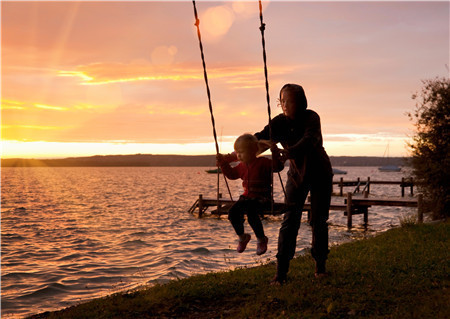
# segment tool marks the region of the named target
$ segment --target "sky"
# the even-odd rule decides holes
[[[215,154],[215,147],[192,1],[78,1],[1,1],[1,158],[44,158],[120,154]],[[449,76],[449,1],[399,2],[377,1],[365,2],[263,1],[263,10],[271,112],[273,117],[282,111],[276,104],[280,88],[286,83],[297,83],[304,87],[310,108],[320,114],[325,150],[332,156],[386,156],[389,145],[389,156],[409,156],[407,145],[415,130],[407,114],[417,107],[412,95],[421,90],[423,80]],[[258,1],[196,1],[219,148],[222,153],[232,152],[235,138],[244,133],[261,131],[268,121]]]

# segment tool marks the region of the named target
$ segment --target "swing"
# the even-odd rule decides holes
[[[207,92],[208,102],[212,125],[216,151],[216,154],[219,154],[219,148],[218,144],[212,105],[210,91],[207,74],[205,59],[203,51],[203,46],[201,38],[201,34],[199,25],[200,23],[198,16],[195,0],[192,0],[193,4],[195,20],[195,25],[197,28],[197,33],[201,55],[205,83]],[[264,67],[265,83],[268,118],[269,134],[269,140],[272,140],[271,117],[269,87],[267,66],[267,62],[264,33],[265,29],[265,23],[263,22],[262,5],[261,0],[259,0],[259,6],[260,28],[262,40],[263,56]],[[218,166],[217,179],[217,211],[220,215],[220,192],[219,188],[220,184],[220,170]],[[272,197],[271,206],[271,213],[272,215],[274,210],[273,191],[273,168],[272,166],[271,181],[271,199]],[[233,202],[233,200],[226,176],[223,175],[227,187],[231,202]],[[286,194],[280,173],[278,172],[279,177],[284,194]],[[202,213],[202,207],[199,206],[200,216]],[[201,197],[199,199],[201,202]]]

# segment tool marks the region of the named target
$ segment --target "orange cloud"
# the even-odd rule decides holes
[[[60,131],[68,128],[60,126],[36,125],[2,125],[1,128],[2,141],[12,140],[21,141],[50,141],[54,139],[55,134],[58,135]]]
[[[41,104],[34,104],[35,107],[43,109],[58,111],[66,111],[70,109],[66,107],[54,106],[47,105]]]
[[[59,76],[70,77],[75,77],[81,79],[81,85],[100,85],[125,82],[150,81],[176,81],[203,80],[203,72],[197,67],[192,67],[184,65],[156,66],[148,62],[141,61],[136,63],[97,63],[86,65],[79,65],[75,70],[69,71],[65,70],[59,71]],[[263,86],[261,79],[263,72],[262,66],[253,66],[210,67],[207,71],[209,79],[225,79],[226,83],[232,84],[237,88],[257,88]],[[288,69],[285,67],[271,67],[271,74],[278,75],[292,71],[292,67]]]
[[[22,110],[26,109],[23,102],[14,101],[8,100],[2,100],[1,103],[1,109],[4,110]]]
[[[177,69],[177,68],[156,67],[149,63],[141,63],[131,63],[127,64],[121,63],[97,63],[78,66],[76,71],[59,71],[59,76],[71,76],[80,78],[83,85],[98,85],[125,82],[145,81],[168,80],[176,81],[194,79],[201,79],[202,75],[197,71],[181,68]]]
[[[63,127],[53,126],[32,125],[2,125],[2,128],[7,129],[24,129],[43,130],[50,130],[63,129]]]

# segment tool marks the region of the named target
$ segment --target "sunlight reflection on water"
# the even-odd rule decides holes
[[[122,168],[2,168],[2,221],[2,317],[14,317],[63,308],[78,302],[147,284],[159,283],[196,274],[257,265],[275,260],[277,238],[281,217],[264,219],[265,232],[270,239],[268,252],[264,256],[258,257],[251,241],[247,251],[242,254],[235,253],[236,239],[227,218],[209,218],[199,219],[186,213],[200,193],[207,197],[215,197],[217,176],[203,172],[207,168],[191,167],[183,168],[126,167]],[[390,207],[374,207],[369,209],[369,231],[361,227],[362,216],[354,216],[354,229],[349,233],[346,228],[346,219],[341,212],[330,212],[330,246],[358,238],[362,238],[398,225],[400,215],[407,213],[415,213],[415,209]],[[374,180],[400,180],[405,173],[379,173],[376,167],[346,167],[345,180],[370,177]],[[301,253],[310,247],[311,229],[305,222],[301,228],[297,243],[297,252]],[[376,195],[400,196],[400,186],[372,186],[371,193]],[[241,181],[229,181],[233,197],[237,198],[241,190]],[[280,182],[275,178],[275,199],[282,202],[283,198]],[[226,195],[227,191],[221,178],[222,192]],[[343,198],[333,198],[333,202],[343,203]],[[285,171],[282,176],[285,181]]]

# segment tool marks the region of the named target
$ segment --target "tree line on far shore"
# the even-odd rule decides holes
[[[119,166],[120,167],[129,166],[182,167],[187,167],[191,166],[198,167],[215,167],[215,155],[162,155],[140,154],[134,155],[113,155],[103,156],[75,157],[60,159],[25,159],[21,158],[9,159],[2,159],[1,166],[4,167],[100,167],[104,166],[109,167]],[[403,166],[408,165],[408,158],[398,157],[392,157],[388,158],[382,157],[362,157],[341,156],[335,157],[331,156],[330,158],[333,166],[377,166],[392,165]]]

